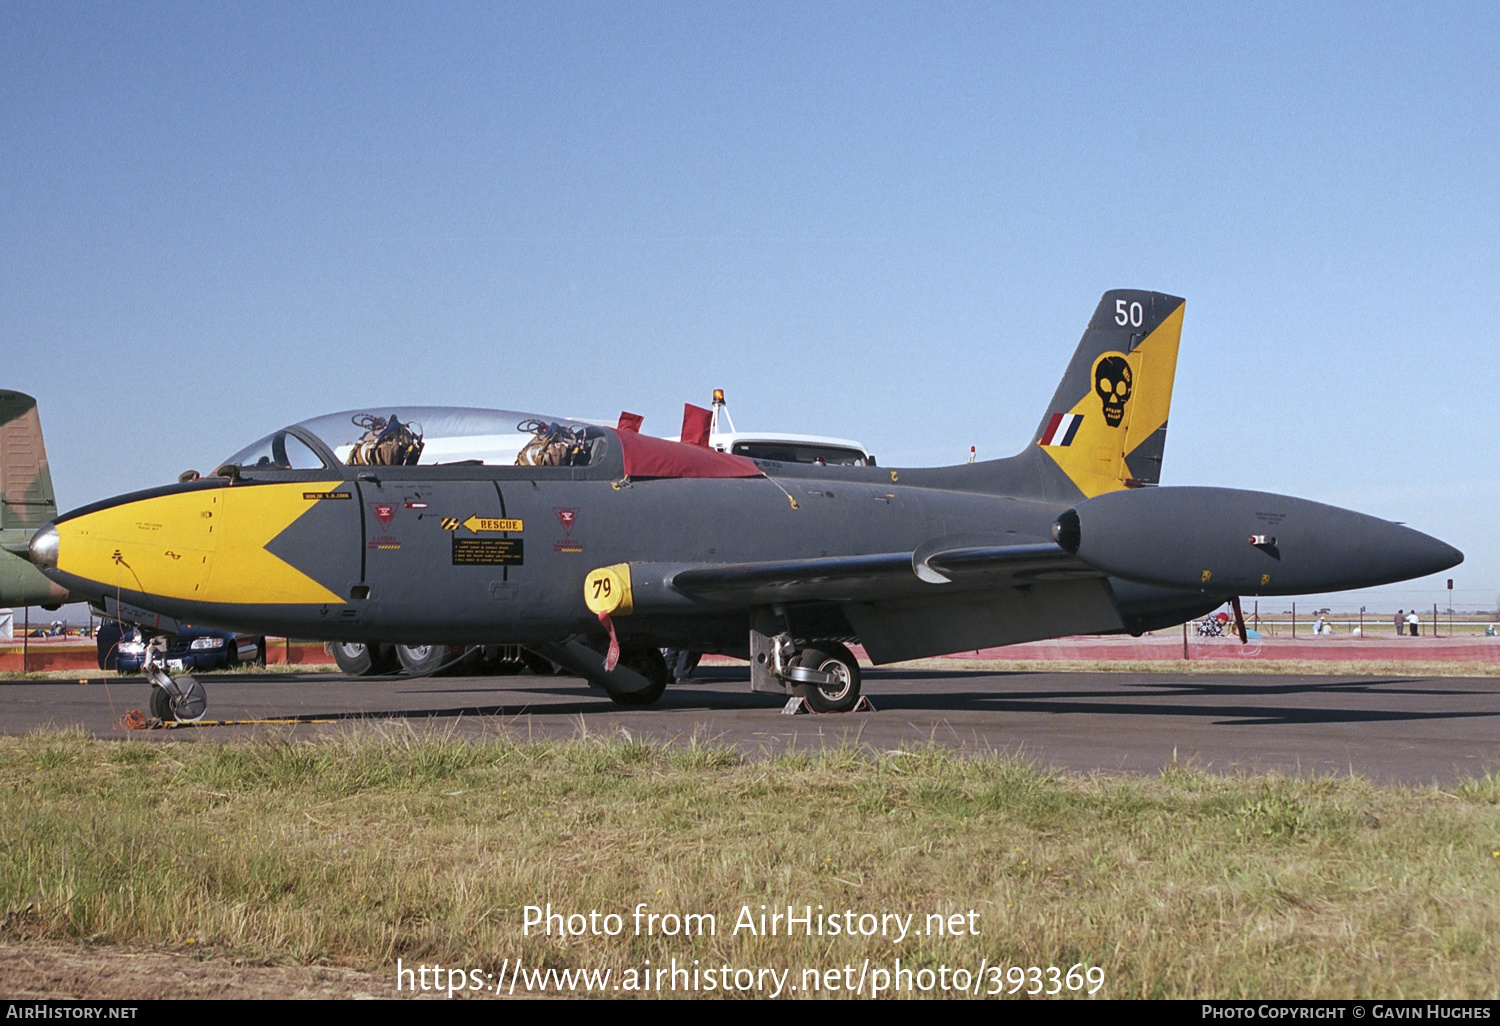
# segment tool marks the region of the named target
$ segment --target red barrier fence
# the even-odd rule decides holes
[[[1500,638],[1477,637],[1457,638],[1365,638],[1339,635],[1306,639],[1263,638],[1242,646],[1237,638],[1188,638],[1187,655],[1192,660],[1428,662],[1500,663]],[[1139,638],[1082,636],[962,652],[940,657],[946,660],[1027,661],[1087,660],[1092,661],[1182,660],[1184,650],[1182,636],[1172,631]],[[91,640],[33,638],[28,641],[25,670],[32,672],[56,670],[98,671],[96,647]],[[320,669],[335,665],[321,643],[268,638],[268,662]],[[22,644],[17,641],[0,644],[0,672],[22,671]],[[710,656],[709,663],[721,661]]]
[[[97,647],[92,639],[64,638],[30,638],[24,648],[20,640],[0,644],[0,672],[22,672],[24,655],[24,672],[63,671],[98,671]],[[316,668],[334,665],[334,660],[327,653],[322,643],[293,641],[280,638],[267,638],[267,659],[270,664],[293,664]]]

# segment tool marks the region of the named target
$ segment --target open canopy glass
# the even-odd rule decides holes
[[[607,449],[607,435],[598,425],[571,418],[558,418],[517,411],[434,406],[382,407],[319,416],[278,431],[242,450],[224,462],[248,469],[319,469],[328,461],[298,437],[300,433],[320,440],[340,464],[406,466],[452,464],[566,466],[586,466],[598,461]]]

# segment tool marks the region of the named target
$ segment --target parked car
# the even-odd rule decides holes
[[[169,671],[202,671],[233,668],[243,663],[266,664],[266,641],[264,637],[208,628],[185,626],[171,641],[165,657]],[[146,647],[138,629],[107,622],[98,632],[97,641],[100,669],[116,669],[120,673],[140,673]]]

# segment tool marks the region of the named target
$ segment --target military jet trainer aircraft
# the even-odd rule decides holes
[[[709,411],[688,407],[680,443],[645,436],[633,414],[609,428],[514,412],[432,408],[366,410],[319,418],[280,430],[231,458],[212,475],[85,506],[38,531],[30,557],[52,580],[112,613],[131,606],[198,624],[339,641],[524,645],[592,682],[623,706],[652,704],[667,685],[662,646],[748,657],[753,690],[800,693],[817,711],[848,711],[858,699],[861,670],[846,644],[857,640],[876,664],[1070,634],[1140,632],[1179,624],[1242,594],[1284,595],[1372,586],[1438,572],[1462,560],[1457,549],[1404,526],[1298,498],[1219,488],[1157,487],[1185,303],[1162,293],[1122,290],[1105,293],[1030,444],[1013,458],[926,470],[759,462],[708,447]],[[206,707],[201,684],[158,679],[157,715],[192,718]]]

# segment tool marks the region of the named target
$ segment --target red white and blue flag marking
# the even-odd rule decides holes
[[[1051,418],[1043,434],[1040,444],[1044,446],[1067,446],[1071,444],[1077,432],[1083,418],[1083,414],[1069,414],[1055,413]]]

